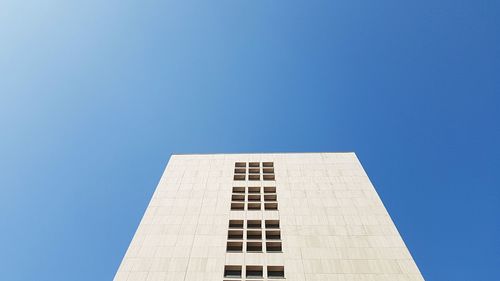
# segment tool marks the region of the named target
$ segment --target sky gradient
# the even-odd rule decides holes
[[[0,280],[112,280],[171,153],[349,151],[356,152],[398,228],[426,280],[500,280],[500,1],[355,1],[294,1],[268,0],[238,1],[4,1],[0,5],[0,235]]]

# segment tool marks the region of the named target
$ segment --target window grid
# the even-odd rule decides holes
[[[261,180],[268,181],[275,181],[274,162],[236,162],[234,169],[234,175],[233,180],[238,181],[263,181]]]
[[[255,220],[238,219],[229,221],[226,251],[229,252],[250,253],[254,252],[261,253],[282,253],[282,243],[279,219],[271,220]],[[231,196],[231,211],[261,211],[278,210],[278,204],[276,186],[253,186],[250,184],[247,186],[233,186]],[[259,281],[279,279],[285,278],[283,265],[225,265],[224,270],[224,281],[237,281],[246,280]],[[235,162],[233,180],[238,181],[275,181],[274,166],[274,162]]]
[[[258,186],[249,186],[247,187],[235,186],[232,188],[231,203],[231,210],[236,211],[241,211],[248,210],[246,211],[274,210],[278,210],[278,203],[276,190],[276,186],[266,186],[262,187]]]

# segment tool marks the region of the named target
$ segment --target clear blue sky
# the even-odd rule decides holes
[[[0,8],[0,280],[111,280],[124,254],[171,153],[310,151],[356,151],[427,280],[500,280],[500,1],[382,1],[285,1],[277,0],[171,1],[21,1],[2,1]]]

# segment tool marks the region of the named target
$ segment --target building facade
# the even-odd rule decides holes
[[[330,281],[410,281],[424,280],[378,195],[354,153],[275,153],[263,154],[172,155],[147,209],[115,276],[114,281],[241,281],[245,280]]]

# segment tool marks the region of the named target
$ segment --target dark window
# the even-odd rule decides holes
[[[276,193],[276,187],[272,186],[266,186],[268,187],[264,187],[264,193]]]
[[[275,194],[268,194],[264,195],[264,201],[277,201],[277,195]]]
[[[232,240],[239,239],[243,239],[243,231],[239,230],[229,230],[228,233],[228,239]]]
[[[263,168],[263,173],[268,174],[274,174],[274,168]]]
[[[249,278],[262,278],[263,276],[263,270],[262,266],[247,266],[246,269],[246,277]]]
[[[236,174],[238,175],[234,175],[234,180],[239,181],[244,181],[245,179],[245,175],[243,174]]]
[[[232,192],[235,193],[245,193],[245,187],[233,187]]]
[[[260,180],[260,175],[258,175],[250,174],[249,176],[249,180],[253,181],[257,181]]]
[[[248,210],[261,210],[261,203],[248,203]]]
[[[247,252],[262,252],[262,243],[260,242],[247,242]]]
[[[280,232],[279,230],[273,230],[269,231],[266,231],[266,239],[269,240],[277,240],[281,239]]]
[[[231,203],[231,210],[244,210],[244,203]]]
[[[242,252],[243,248],[243,243],[241,242],[227,242],[227,252]]]
[[[263,176],[263,180],[268,180],[273,181],[275,180],[275,176],[272,174],[273,175],[269,174],[264,174]]]
[[[229,223],[229,228],[238,228],[242,229],[243,227],[243,220],[230,220]]]
[[[248,231],[247,232],[247,239],[258,239],[258,240],[262,239],[262,233],[263,232],[254,230],[250,230]]]
[[[266,251],[269,252],[282,252],[282,246],[281,242],[267,242],[266,245]]]
[[[261,227],[261,221],[259,220],[248,220],[247,223],[247,228],[255,228],[260,229]]]
[[[259,195],[252,194],[254,195],[248,195],[248,201],[251,202],[259,202],[261,201],[261,197],[259,193]]]
[[[266,220],[265,223],[265,227],[268,229],[275,229],[279,228],[279,220]]]
[[[284,278],[284,267],[282,266],[268,266],[267,268],[268,278]]]
[[[274,202],[275,203],[265,203],[265,210],[277,210],[278,208],[278,203]]]
[[[242,270],[241,266],[238,266],[226,265],[224,271],[224,277],[229,278],[241,278],[242,274]]]
[[[248,192],[251,193],[260,193],[260,187],[248,187]]]

